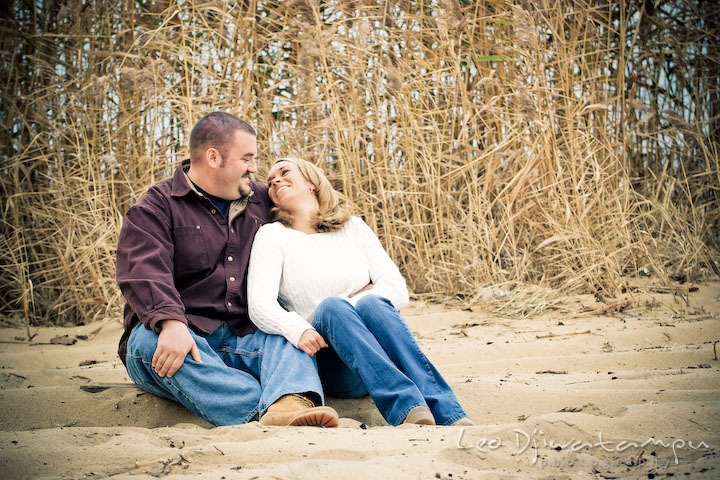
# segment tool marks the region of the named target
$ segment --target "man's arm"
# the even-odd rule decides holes
[[[175,285],[173,260],[174,248],[169,206],[162,195],[151,189],[126,215],[118,241],[116,272],[117,281],[127,302],[145,326],[159,334],[158,344],[152,364],[160,376],[172,376],[183,363],[188,352],[198,362],[201,356],[188,329],[184,306]]]

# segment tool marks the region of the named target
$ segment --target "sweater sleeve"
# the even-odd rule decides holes
[[[347,299],[354,307],[359,300],[365,296],[372,294],[384,297],[391,301],[395,308],[399,309],[408,305],[409,297],[406,283],[399,270],[395,264],[384,249],[376,235],[364,221],[357,217],[352,217],[353,227],[358,238],[367,256],[370,279],[373,284],[373,288]]]
[[[278,225],[269,224],[260,228],[255,237],[251,253],[248,274],[248,303],[250,320],[264,333],[281,335],[296,347],[303,331],[314,328],[296,312],[288,312],[278,302],[279,287],[283,269],[284,253],[279,235]]]

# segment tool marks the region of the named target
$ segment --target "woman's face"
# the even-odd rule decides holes
[[[313,184],[304,178],[295,163],[288,161],[282,161],[275,164],[269,171],[268,178],[269,195],[274,204],[280,208],[286,210],[295,202],[301,201],[307,198],[313,197],[315,188]]]

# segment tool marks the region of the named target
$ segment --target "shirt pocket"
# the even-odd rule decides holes
[[[174,257],[174,265],[176,273],[190,273],[199,271],[208,268],[208,253],[205,238],[202,229],[195,225],[188,226],[177,226],[173,231],[175,252]]]

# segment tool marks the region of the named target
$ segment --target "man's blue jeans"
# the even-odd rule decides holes
[[[327,394],[340,397],[359,397],[368,392],[386,421],[394,426],[403,422],[412,408],[426,405],[431,411],[438,425],[448,425],[466,416],[450,387],[423,353],[405,322],[389,300],[376,295],[368,295],[359,300],[355,307],[339,297],[331,297],[323,301],[314,312],[313,325],[332,348],[320,350],[317,357],[319,371]]]
[[[315,392],[324,404],[324,399],[320,379],[312,358],[292,345],[282,336],[268,335],[260,331],[243,336],[235,336],[226,323],[205,338],[190,331],[201,353],[202,363],[195,362],[188,353],[184,363],[172,378],[159,377],[150,365],[157,346],[158,335],[139,324],[133,331],[129,339],[126,360],[129,377],[144,391],[179,402],[205,420],[214,425],[229,425],[242,424],[252,420],[285,394]]]

